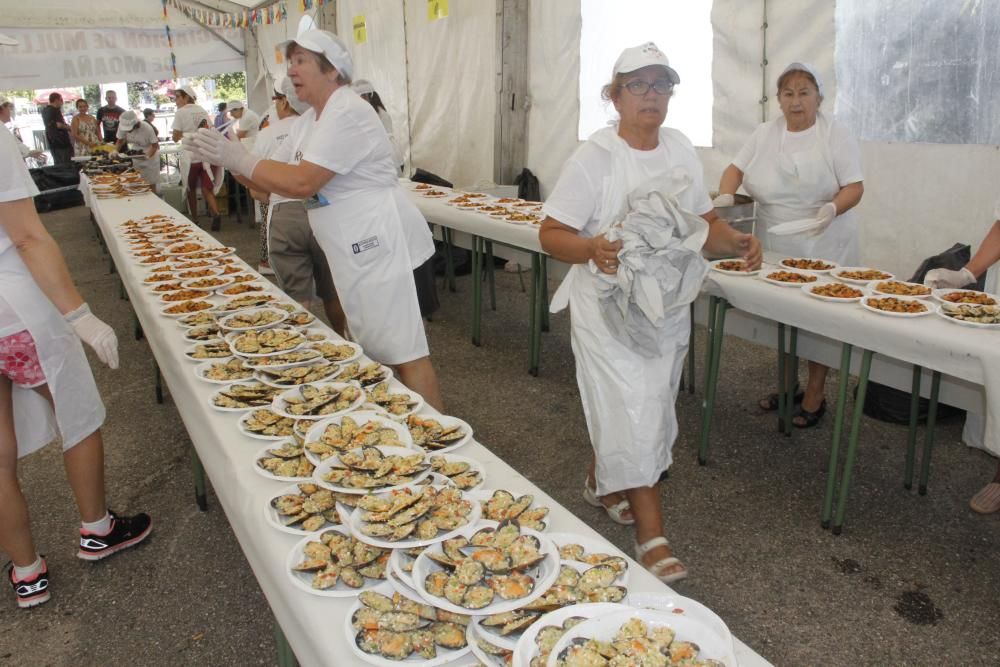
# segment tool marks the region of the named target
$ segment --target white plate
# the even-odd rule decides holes
[[[242,331],[238,331],[226,336],[226,340],[229,344],[234,354],[240,357],[249,359],[272,356],[291,352],[304,346],[306,342],[304,338],[295,346],[284,349],[266,353],[247,353],[237,351],[235,344],[238,337],[250,332]],[[280,327],[270,329],[275,331],[283,329],[296,334],[301,334],[293,328]]]
[[[485,652],[477,643],[477,639],[481,634],[476,618],[472,618],[466,628],[466,641],[473,655],[484,665],[488,667],[506,667],[506,663],[503,658],[499,656],[495,656]],[[483,637],[483,641],[494,644],[490,639]]]
[[[897,282],[903,285],[925,287],[921,284],[904,281],[872,281],[868,286],[872,295],[889,296],[898,296],[902,298],[927,299],[931,297],[934,291],[929,288],[926,294],[914,295],[898,295],[879,290],[878,287],[881,283],[888,282]]]
[[[271,526],[284,533],[300,536],[317,535],[335,526],[328,525],[317,531],[306,531],[295,527],[282,524],[279,514],[271,504],[272,499],[288,494],[300,494],[301,492],[297,484],[283,488],[280,492],[268,496],[264,504],[264,511],[265,517]],[[297,478],[282,478],[270,475],[255,463],[270,447],[262,448],[260,453],[254,460],[254,468],[261,474],[272,480],[293,480]],[[342,522],[336,526],[343,527],[346,523],[348,514],[341,505],[334,505]],[[307,477],[298,481],[308,481]]]
[[[578,544],[584,548],[585,553],[602,553],[628,559],[627,555],[612,544],[605,540],[574,533],[562,532],[547,533],[548,538],[556,545],[558,549],[570,544]],[[588,564],[566,559],[565,563],[580,563],[585,566]]]
[[[253,460],[252,466],[257,473],[266,479],[275,481],[294,482],[305,482],[312,483],[312,479],[311,475],[304,477],[296,477],[280,476],[272,474],[257,464],[257,461],[267,456],[270,449],[277,449],[283,446],[284,442],[268,443],[258,451]],[[295,532],[295,534],[304,534],[304,532],[283,526],[279,528],[285,532]],[[294,442],[293,437],[284,439],[289,442]],[[272,510],[269,504],[266,509]],[[296,486],[296,492],[298,492],[298,487]],[[287,489],[284,493],[288,493]]]
[[[199,345],[213,345],[212,341],[207,343],[197,343],[186,348],[184,352],[184,356],[187,360],[202,363],[209,361],[214,362],[221,362],[233,358],[231,354],[223,357],[197,358],[191,356]]]
[[[723,274],[740,277],[744,277],[756,275],[760,273],[760,269],[749,271],[736,271],[723,269],[718,266],[723,262],[738,261],[733,259],[720,259],[710,262],[710,268]]]
[[[190,336],[190,332],[197,328],[203,328],[201,327],[192,327],[184,330],[183,338],[185,342],[193,344],[202,344],[217,341],[224,342],[220,331],[218,330],[208,338],[194,338]],[[210,325],[201,325],[205,327]]]
[[[478,487],[465,492],[468,498],[476,500],[482,505],[489,501],[497,490],[505,490],[513,495],[515,499],[523,495],[507,489],[494,489]],[[540,506],[533,494],[528,494],[533,496],[533,502],[529,505],[529,509]],[[483,518],[486,520],[492,520],[486,514],[485,508],[483,508]],[[546,525],[546,531],[548,527],[548,515],[543,521]],[[551,539],[552,535],[546,533]]]
[[[605,615],[626,611],[631,608],[623,603],[583,603],[560,608],[543,615],[540,619],[526,629],[518,640],[514,651],[513,662],[514,667],[529,667],[532,659],[538,655],[535,639],[542,628],[549,626],[561,627],[565,620],[572,617],[580,617],[588,619]]]
[[[415,561],[416,557],[411,557],[403,553],[403,549],[395,548],[391,554],[388,566],[391,571],[399,580],[403,584],[417,596],[417,602],[426,603],[416,590],[411,574],[402,569],[408,559]]]
[[[811,258],[795,257],[793,258],[784,258],[777,263],[778,269],[793,271],[820,274],[824,274],[836,269],[840,266],[835,262],[830,261],[817,258]],[[830,266],[829,268],[821,269],[801,269],[785,265],[784,260],[799,260],[820,261]]]
[[[180,241],[167,246],[164,250],[162,254],[177,258],[205,251],[211,247],[198,241]],[[182,247],[188,244],[195,244],[199,246],[196,250],[181,250]]]
[[[767,273],[762,272],[759,276],[760,279],[771,284],[783,287],[800,288],[804,285],[809,285],[818,284],[818,279],[807,283],[794,283],[775,280],[768,277],[769,274],[778,271],[790,273],[816,278],[816,276],[805,272],[792,270],[781,268],[773,270],[767,270]]]
[[[360,427],[373,421],[381,427],[389,428],[396,431],[403,446],[407,448],[411,448],[415,451],[421,451],[413,445],[412,439],[406,426],[391,419],[385,414],[364,410],[357,410],[348,414]],[[326,416],[314,422],[305,434],[304,441],[307,444],[319,441],[326,428],[333,424],[340,425],[345,414],[331,416]],[[307,450],[306,457],[317,466],[322,462],[317,455]]]
[[[193,324],[184,322],[187,316],[182,317],[178,317],[176,320],[177,324],[183,329],[189,329],[205,325],[206,323]],[[211,322],[216,322],[214,310],[202,311],[209,314],[212,316]],[[190,315],[196,315],[199,313],[187,314]]]
[[[218,363],[225,363],[235,357],[225,358],[207,361],[200,363],[194,368],[195,375],[201,380],[209,383],[225,385],[236,383],[253,381],[254,379],[252,374],[246,378],[221,380],[211,379],[205,375],[211,367]]]
[[[266,307],[259,307],[257,308],[247,309],[228,313],[219,319],[219,324],[221,328],[227,331],[233,331],[244,332],[254,330],[261,330],[274,327],[285,321],[288,317],[288,313],[281,309]],[[229,324],[234,316],[239,315],[243,315],[255,313],[269,311],[280,315],[279,319],[267,324],[248,327],[236,327]]]
[[[380,667],[397,667],[401,665],[419,665],[423,667],[437,667],[441,665],[456,665],[456,661],[469,654],[470,649],[468,645],[461,649],[448,649],[441,646],[436,646],[437,654],[434,659],[426,660],[415,653],[403,660],[392,660],[366,653],[357,646],[356,637],[358,633],[352,628],[351,619],[357,609],[361,608],[362,604],[359,599],[350,608],[345,615],[345,623],[346,641],[358,658],[370,664]],[[384,582],[371,589],[391,598],[395,589],[390,583]]]
[[[558,576],[560,565],[557,548],[546,535],[532,530],[522,528],[520,533],[531,535],[537,538],[541,545],[541,552],[547,556],[541,564],[530,569],[527,573],[534,573],[535,585],[530,595],[514,600],[503,600],[498,597],[489,605],[481,609],[472,610],[453,604],[445,599],[430,595],[425,589],[424,580],[429,573],[441,568],[426,555],[431,552],[442,553],[441,544],[435,544],[428,547],[416,560],[411,577],[416,589],[425,600],[434,606],[450,611],[463,614],[488,615],[515,610],[532,602],[542,596],[551,586]],[[495,522],[480,522],[476,525],[467,528],[460,533],[468,537],[484,526],[491,525],[496,526]]]
[[[180,304],[169,304],[160,309],[160,313],[168,317],[179,319],[194,313],[192,312],[188,312],[174,313],[168,312],[169,309]],[[196,300],[197,303],[206,303],[210,307],[201,309],[194,312],[214,312],[217,307],[209,302],[201,300]],[[181,303],[188,303],[186,302],[178,302]]]
[[[932,293],[933,297],[940,302],[958,305],[957,303],[945,300],[943,297],[948,294],[955,293],[955,292],[977,294],[983,294],[992,298],[996,301],[996,304],[984,304],[987,305],[1000,305],[1000,297],[984,292],[974,290],[951,288],[946,288],[942,289],[935,289]]]
[[[231,297],[218,306],[220,316],[231,314],[245,310],[265,307],[277,301],[278,297],[274,293],[265,292],[263,293],[256,293],[248,295],[240,295],[236,297]],[[262,298],[266,302],[255,305],[243,305],[239,307],[234,307],[233,302],[239,301],[243,297],[249,297]]]
[[[570,629],[556,644],[549,656],[547,667],[555,667],[558,661],[558,654],[577,637],[583,637],[610,640],[625,622],[634,618],[642,619],[650,627],[670,626],[675,632],[677,640],[692,642],[700,647],[699,658],[717,660],[730,667],[736,667],[735,659],[732,653],[732,644],[722,637],[711,627],[689,614],[678,614],[668,610],[650,609],[633,609],[594,617]]]
[[[847,283],[865,285],[874,280],[863,280],[854,278],[845,278],[838,274],[845,272],[874,271],[880,271],[882,270],[867,267],[840,267],[830,272],[830,278]],[[896,277],[888,272],[882,271],[886,276],[889,277],[874,279],[877,280],[892,280]]]
[[[182,301],[199,300],[207,299],[214,295],[211,290],[197,290],[191,289],[190,292],[198,292],[198,294],[182,300]],[[179,302],[175,300],[169,300],[165,297],[172,296],[172,291],[158,294],[160,301],[169,305]]]
[[[359,407],[365,400],[364,392],[357,383],[327,382],[316,382],[299,385],[278,394],[274,398],[270,409],[277,414],[298,420],[324,420],[328,418],[343,415]],[[322,415],[297,415],[286,412],[287,402],[286,398],[294,396],[305,386],[312,386],[317,388],[330,387],[339,390],[352,386],[359,388],[359,395],[346,409]]]
[[[429,467],[413,476],[411,480],[404,484],[371,489],[363,489],[339,486],[325,480],[324,477],[334,465],[339,464],[339,456],[332,456],[317,466],[313,476],[314,481],[321,486],[328,489],[344,493],[358,495],[387,492],[416,484],[429,475],[431,471]],[[376,446],[383,454],[388,455],[409,456],[414,454],[418,451],[405,447]]]
[[[935,313],[943,319],[954,324],[973,328],[988,329],[1000,329],[1000,324],[990,324],[957,319],[946,314],[946,312],[952,304],[948,304],[942,303],[935,309]],[[972,305],[970,304],[962,304],[965,305]]]
[[[211,276],[221,276],[225,269],[221,267],[199,267],[197,268],[184,269],[179,271],[175,271],[180,279],[185,280],[196,280],[201,278],[186,278],[179,275],[181,273],[188,271],[207,271],[211,272]],[[207,275],[202,277],[208,277]]]
[[[257,282],[248,281],[236,282],[233,284],[217,290],[218,295],[225,298],[232,298],[242,296],[249,294],[263,294],[268,292],[270,286]],[[235,287],[248,288],[253,288],[233,293],[227,293],[227,290]]]
[[[259,440],[275,441],[284,440],[293,437],[290,435],[281,435],[269,436],[251,432],[246,427],[244,422],[250,417],[253,411],[246,411],[240,418],[237,424],[238,430],[244,435],[251,438]]]
[[[814,283],[801,286],[803,290],[809,296],[816,299],[836,303],[855,303],[866,297],[864,290],[846,283],[840,283],[860,291],[862,296],[847,298],[834,297],[813,293],[812,288],[836,283]]]
[[[486,479],[486,472],[482,465],[477,461],[470,458],[452,454],[445,453],[443,454],[438,451],[427,452],[427,459],[429,463],[433,456],[443,456],[447,461],[451,461],[470,464],[469,472],[478,472],[480,482],[470,488],[464,490],[470,491],[482,487]],[[436,475],[446,480],[450,486],[456,486],[449,477],[435,471]]]
[[[285,570],[293,584],[297,589],[317,596],[339,598],[356,596],[362,591],[374,589],[381,584],[388,583],[383,580],[365,578],[365,585],[357,589],[351,588],[338,581],[333,588],[322,590],[312,588],[311,583],[313,572],[297,573],[291,568],[306,559],[301,551],[309,541],[320,541],[320,534],[333,531],[349,536],[349,532],[344,526],[338,526],[325,529],[318,533],[309,534],[297,543],[289,553],[286,562]],[[347,623],[350,624],[350,614],[347,614]]]
[[[207,247],[204,250],[186,254],[176,257],[182,261],[186,261],[189,257],[192,261],[196,261],[199,259],[217,260],[235,253],[235,247],[219,246],[215,245]],[[208,252],[213,254],[209,257],[192,258],[192,255],[200,254],[202,252]]]
[[[459,448],[472,441],[473,430],[469,424],[463,420],[455,417],[444,415],[434,415],[427,413],[419,413],[415,416],[422,419],[432,419],[446,427],[457,425],[466,431],[466,436],[452,444],[442,448],[434,449],[427,449],[429,454],[446,454]]]
[[[932,313],[932,308],[930,304],[926,303],[919,299],[911,298],[881,296],[867,296],[859,302],[862,307],[871,312],[886,316],[904,318],[922,317]],[[921,304],[924,308],[924,312],[912,313],[899,313],[884,311],[868,305],[867,300],[873,298],[883,299],[888,298],[896,298],[902,301],[917,303]]]
[[[208,398],[209,407],[217,411],[224,412],[228,412],[241,413],[269,407],[268,405],[263,405],[233,408],[220,407],[215,404],[215,398],[226,390],[228,386],[258,384],[260,384],[251,379],[247,381],[238,381],[230,382],[227,386],[217,390]]]
[[[736,665],[735,650],[735,645],[731,632],[727,626],[717,614],[701,603],[690,598],[674,594],[640,592],[629,595],[629,605],[638,609],[652,609],[690,617],[696,619],[713,631],[722,639],[722,643],[728,647],[728,656],[732,665]]]
[[[308,347],[317,342],[330,342],[334,344],[348,346],[352,348],[353,352],[351,356],[347,358],[333,362],[338,364],[345,365],[355,361],[359,360],[363,353],[362,347],[350,341],[327,338],[326,341],[312,341],[306,346]],[[304,333],[307,337],[314,333],[332,333],[319,329],[312,328],[306,329]]]
[[[299,385],[280,384],[275,382],[261,371],[261,369],[257,369],[254,376],[257,380],[274,387],[282,389],[289,389]],[[314,382],[331,381],[332,377],[336,375],[340,368],[338,364],[332,363],[329,370],[329,375]]]
[[[209,277],[204,277],[185,280],[181,284],[183,289],[191,289],[208,290],[213,292],[217,292],[222,289],[230,286],[234,283],[230,278],[219,276],[213,276]],[[198,287],[196,284],[207,279],[211,279],[221,281],[220,284],[212,287]]]
[[[818,227],[821,223],[814,218],[803,219],[795,220],[768,227],[767,234],[777,236],[785,236],[803,233],[809,231]]]
[[[298,366],[309,365],[315,363],[321,359],[321,356],[317,351],[316,355],[302,360],[275,364],[266,364],[260,363],[273,358],[273,357],[258,358],[247,360],[247,365],[255,370],[265,368],[273,370],[282,370]],[[294,352],[316,352],[307,347],[302,347]],[[276,357],[281,355],[274,355]]]
[[[425,403],[423,397],[416,392],[408,388],[399,381],[390,375],[388,381],[388,394],[408,394],[416,403],[407,411],[400,414],[394,414],[390,413],[393,418],[402,419],[421,410]],[[367,387],[366,390],[371,389],[378,384]]]
[[[359,507],[354,509],[350,516],[348,523],[352,533],[358,540],[375,546],[397,550],[432,545],[462,534],[469,527],[477,524],[481,516],[481,506],[476,501],[471,501],[472,508],[470,513],[467,517],[468,523],[450,531],[442,532],[432,539],[413,539],[393,541],[389,541],[365,535],[361,530],[365,523],[360,517],[364,511]],[[439,490],[446,487],[434,486]],[[466,498],[463,492],[463,500],[471,500]]]

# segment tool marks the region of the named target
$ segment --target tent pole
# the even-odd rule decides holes
[[[760,102],[761,108],[761,121],[766,122],[768,118],[767,70],[768,61],[767,58],[767,31],[768,27],[767,14],[767,0],[762,0],[763,10],[761,30],[762,38],[761,75],[762,90]]]

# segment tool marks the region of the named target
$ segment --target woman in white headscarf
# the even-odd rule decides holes
[[[858,204],[864,192],[860,150],[855,139],[844,126],[819,111],[823,98],[822,82],[817,72],[807,64],[795,62],[786,67],[777,80],[777,95],[783,115],[759,126],[721,177],[716,206],[731,206],[740,184],[758,202],[757,228],[765,249],[788,256],[824,259],[844,265],[859,264],[858,229],[852,208]],[[804,393],[796,392],[795,403],[802,403],[791,422],[800,429],[815,426],[826,410],[824,392],[828,367],[809,361],[808,382]],[[801,220],[814,220],[804,232],[779,236],[778,225]],[[778,410],[778,394],[770,394],[758,403],[764,411]]]
[[[595,456],[595,466],[584,487],[584,496],[590,504],[604,506],[611,519],[624,524],[636,524],[636,560],[667,584],[687,576],[687,568],[674,556],[665,537],[658,479],[672,462],[671,449],[677,435],[677,420],[673,410],[689,336],[689,304],[696,296],[707,269],[701,250],[720,255],[742,255],[752,268],[761,262],[759,243],[750,235],[740,234],[718,217],[702,183],[702,167],[689,140],[677,130],[662,127],[674,85],[680,82],[675,70],[653,42],[625,50],[615,63],[612,80],[602,91],[621,116],[615,126],[599,130],[568,159],[559,180],[544,206],[545,218],[540,231],[541,247],[555,258],[574,265],[551,303],[554,311],[570,305],[572,345],[577,368],[577,380]],[[641,351],[637,351],[635,341],[609,325],[602,294],[621,280],[620,266],[627,272],[636,271],[641,279],[656,277],[662,295],[663,321],[646,337]],[[670,254],[671,265],[658,267],[668,276],[666,284],[658,279],[663,275],[651,276],[633,268],[633,258],[621,241],[608,241],[608,234],[617,237],[628,223],[628,216],[640,209],[651,236],[668,237],[661,252]],[[657,214],[655,202],[665,202],[666,214]]]

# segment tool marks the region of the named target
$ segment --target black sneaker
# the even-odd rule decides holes
[[[80,545],[78,556],[82,560],[95,561],[105,558],[117,552],[138,544],[150,534],[152,526],[152,521],[150,516],[144,513],[129,517],[121,517],[109,509],[111,517],[111,529],[106,535],[100,535],[80,529]]]
[[[43,556],[42,561],[43,568],[41,572],[33,576],[19,581],[15,579],[13,563],[9,566],[9,579],[16,595],[17,603],[20,608],[29,608],[47,602],[50,598],[49,587],[49,576],[46,562]]]
[[[212,217],[211,231],[221,231],[221,216],[217,215]]]

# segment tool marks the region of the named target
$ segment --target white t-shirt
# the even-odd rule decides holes
[[[279,120],[275,115],[273,121],[259,133],[252,149],[251,153],[264,159],[273,159],[278,149],[289,135],[293,126],[300,116],[293,115]],[[269,200],[271,205],[294,200],[272,192]]]
[[[153,144],[158,144],[159,140],[157,135],[153,128],[148,124],[144,122],[139,122],[133,130],[123,131],[120,126],[117,133],[117,138],[120,140],[124,138],[130,144],[136,148],[145,151]]]
[[[185,136],[196,133],[202,121],[208,121],[208,113],[201,107],[194,103],[190,103],[177,109],[175,115],[172,130],[181,132]]]
[[[236,123],[237,129],[248,133],[245,139],[252,139],[260,133],[259,127],[261,122],[260,116],[248,108],[244,108],[242,116]]]
[[[34,197],[39,193],[20,154],[17,140],[7,127],[0,124],[0,176],[0,202],[9,202]],[[23,330],[25,326],[14,310],[0,296],[0,338]],[[0,255],[9,252],[16,252],[13,243],[3,226],[0,226]]]
[[[842,124],[830,118],[829,149],[837,182],[842,186],[863,181],[860,149],[852,133]],[[760,124],[733,160],[733,165],[745,172],[759,151],[764,150],[772,123],[784,121],[780,118]],[[787,128],[782,130],[780,152],[791,154],[812,148],[819,139],[816,123],[806,130],[799,132],[789,132]]]
[[[605,183],[610,174],[611,164],[610,153],[593,142],[589,141],[579,147],[567,161],[553,190],[543,206],[543,212],[557,221],[580,231],[582,236],[593,237],[600,228]],[[712,210],[712,203],[704,187],[702,166],[689,140],[680,131],[664,128],[668,137],[653,150],[645,151],[630,149],[647,178],[652,179],[667,174],[677,166],[683,169],[691,176],[692,184],[678,197],[681,208],[702,216]]]

